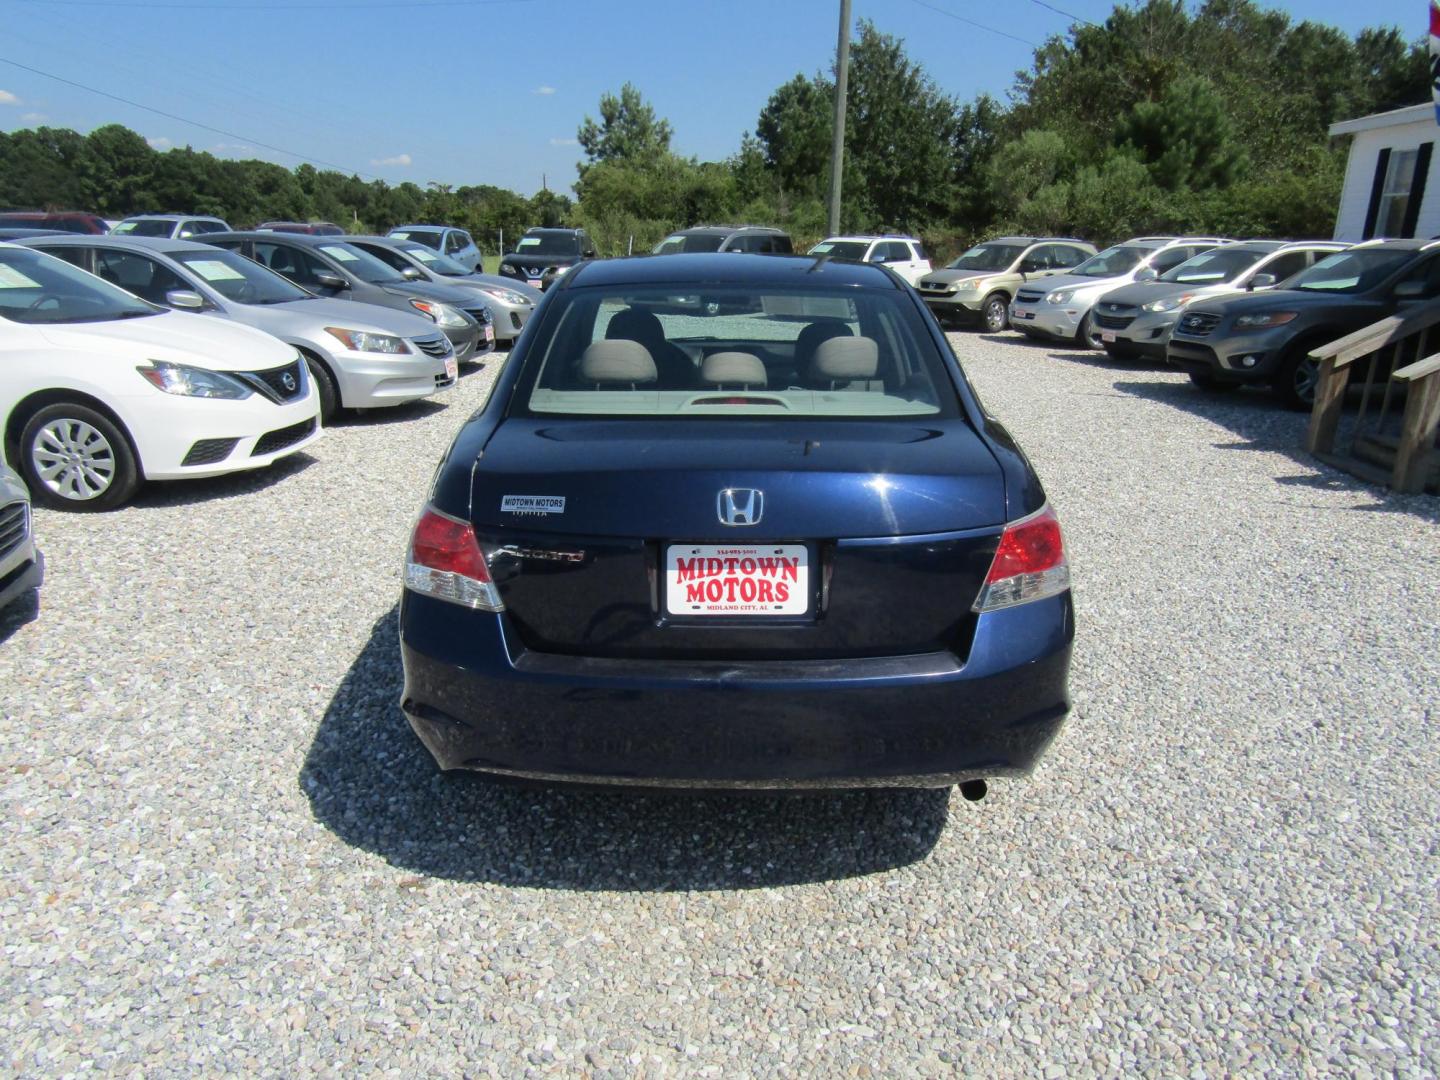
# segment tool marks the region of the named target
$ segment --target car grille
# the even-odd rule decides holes
[[[284,403],[298,399],[305,393],[305,381],[302,373],[303,361],[297,360],[282,367],[257,371],[232,373],[276,403]]]
[[[18,549],[28,538],[30,530],[28,504],[23,501],[12,503],[0,508],[0,561]]]
[[[453,385],[456,380],[446,374],[442,373],[434,376],[434,381],[436,389],[445,389]]]
[[[482,325],[486,325],[492,323],[492,317],[488,308],[484,306],[477,307],[464,309],[464,311]]]
[[[276,452],[303,440],[316,430],[316,421],[313,417],[297,424],[266,433],[257,440],[251,456],[262,456]]]
[[[1221,319],[1220,315],[1204,312],[1190,312],[1183,316],[1178,327],[1178,332],[1189,336],[1200,337],[1208,336],[1217,326]]]
[[[1025,290],[1020,290],[1016,295],[1017,302],[1024,303],[1037,303],[1041,301],[1045,294],[1041,292]]]
[[[192,466],[213,464],[222,461],[228,457],[238,443],[238,438],[202,439],[194,443],[181,462],[182,466]]]
[[[1097,327],[1112,330],[1123,330],[1136,320],[1134,315],[1117,316],[1096,311],[1093,321]]]
[[[425,354],[435,358],[443,358],[449,356],[453,350],[446,336],[440,335],[429,337],[413,339],[413,344]]]

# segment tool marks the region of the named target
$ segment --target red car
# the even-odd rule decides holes
[[[0,227],[19,227],[55,230],[70,233],[97,235],[109,234],[109,228],[104,219],[94,214],[72,211],[55,212],[37,211],[14,211],[0,213]]]

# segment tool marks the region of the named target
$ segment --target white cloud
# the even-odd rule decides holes
[[[156,137],[147,137],[146,142],[153,150],[162,151],[168,149],[174,145],[170,138],[162,136]]]
[[[533,90],[532,94],[543,96],[550,96],[557,93],[556,88],[548,85],[541,85]]]
[[[0,90],[0,105],[15,105],[17,106],[21,104],[21,99],[13,93],[5,90]]]
[[[406,153],[402,153],[394,156],[370,160],[373,166],[389,166],[408,167],[413,164],[413,160],[410,154]]]
[[[549,139],[550,145],[557,147],[574,146],[578,145],[578,139],[574,138],[563,138],[553,137]]]
[[[255,149],[247,144],[238,144],[221,142],[212,145],[208,147],[208,151],[213,154],[231,154],[252,153]]]
[[[43,123],[50,118],[47,114],[36,112],[26,112],[20,118],[22,123],[33,124]]]

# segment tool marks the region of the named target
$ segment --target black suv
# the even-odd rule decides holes
[[[703,225],[673,232],[653,248],[652,254],[702,253],[709,252],[735,252],[789,254],[793,253],[793,244],[788,234],[777,228],[762,226]]]
[[[1195,384],[1208,389],[1222,389],[1248,383],[1267,383],[1286,405],[1308,410],[1313,404],[1319,366],[1308,356],[1311,350],[1418,303],[1440,296],[1440,242],[1419,240],[1370,241],[1329,256],[1284,282],[1282,288],[1198,301],[1184,312],[1167,345],[1167,362],[1186,370]]]
[[[499,275],[522,281],[546,290],[553,281],[581,261],[597,257],[594,244],[584,229],[552,228],[530,228],[519,240],[514,251],[503,255],[499,268]]]

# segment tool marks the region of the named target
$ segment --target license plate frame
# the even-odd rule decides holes
[[[445,359],[445,371],[447,379],[454,380],[458,378],[458,371],[459,369],[457,360],[453,355]]]
[[[709,624],[740,620],[758,620],[769,624],[813,620],[814,606],[815,561],[813,545],[795,542],[731,542],[723,543],[670,541],[660,544],[660,614],[667,619]],[[681,574],[680,560],[703,560],[698,577],[692,562],[689,574]],[[772,560],[769,574],[758,564],[753,571],[746,571],[745,560]],[[697,604],[692,589],[696,585],[705,592]],[[753,599],[743,583],[747,581],[754,583]],[[768,604],[763,581],[769,584]]]
[[[1025,321],[1034,319],[1035,315],[1034,312],[1018,309],[1012,309],[1011,315],[1012,319],[1016,319]]]
[[[1101,331],[1100,336],[1101,343],[1112,344],[1116,341],[1116,334],[1111,331]]]

